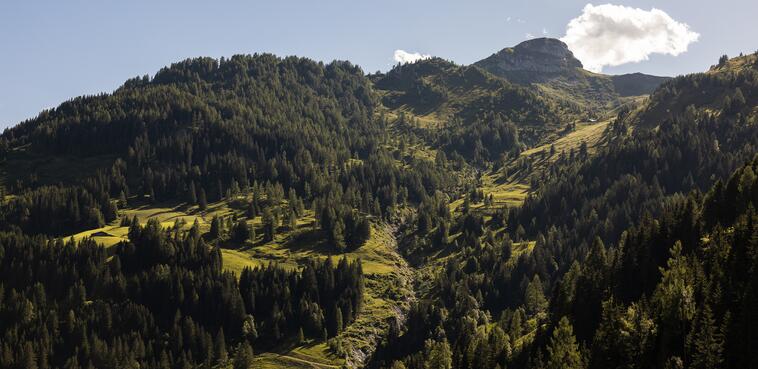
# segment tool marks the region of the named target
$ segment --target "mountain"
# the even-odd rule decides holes
[[[384,92],[382,99],[384,105],[392,109],[403,108],[416,115],[434,114],[439,120],[458,118],[468,122],[485,113],[497,113],[530,125],[556,121],[558,113],[551,103],[528,89],[497,78],[477,68],[461,66],[439,58],[432,58],[395,67],[384,75],[374,77],[376,89]]]
[[[538,38],[522,42],[514,47],[504,49],[474,64],[494,74],[515,82],[523,84],[545,82],[558,76],[573,74],[583,67],[582,63],[577,59],[564,43],[559,40],[550,38]]]
[[[421,209],[419,226],[404,246],[412,260],[437,266],[439,275],[425,300],[412,312],[407,332],[380,349],[385,367],[395,360],[412,363],[421,356],[429,360],[447,347],[467,347],[451,355],[457,368],[532,367],[548,362],[573,368],[637,368],[696,367],[706,360],[724,369],[755,366],[755,359],[749,348],[758,340],[750,328],[758,302],[754,270],[758,261],[746,255],[756,251],[756,183],[758,128],[754,123],[758,117],[758,54],[725,60],[709,71],[667,80],[637,109],[623,109],[605,126],[591,148],[586,141],[554,142],[555,149],[527,150],[498,174],[531,169],[532,190],[523,203],[505,212],[499,202],[485,199],[502,189],[482,178],[483,197],[472,191],[458,209],[462,214],[447,225],[443,214]],[[601,123],[577,128],[576,136],[589,139]],[[453,332],[436,348],[424,344],[442,332]],[[427,222],[455,235],[454,242],[441,237]],[[482,323],[472,322],[482,310],[492,315]],[[481,197],[485,200],[482,207],[474,206]],[[510,235],[499,240],[498,231]]]
[[[184,59],[151,75],[130,79],[112,93],[74,98],[0,134],[0,367],[5,368],[185,368],[462,368],[755,368],[758,248],[758,54],[725,58],[708,71],[669,79],[643,75],[606,76],[585,71],[564,44],[554,39],[529,40],[468,67],[437,58],[397,66],[385,73],[369,74],[347,61],[321,63],[305,58],[264,54]]]
[[[612,76],[585,71],[582,64],[561,40],[549,38],[538,38],[523,42],[511,48],[506,48],[473,64],[495,75],[516,83],[524,85],[534,84],[540,87],[548,94],[570,99],[575,99],[587,106],[596,107],[621,104],[624,97],[650,94],[659,85],[669,77],[659,77],[637,73]]]
[[[0,280],[1,367],[11,367],[16,360],[8,349],[29,346],[25,357],[48,367],[78,367],[79,360],[97,367],[156,366],[169,361],[191,366],[251,359],[250,344],[256,353],[269,352],[270,362],[297,362],[292,355],[273,355],[293,348],[294,339],[320,353],[317,362],[355,366],[367,358],[389,326],[389,318],[406,311],[411,297],[409,271],[394,245],[391,223],[406,208],[440,192],[454,193],[460,179],[426,159],[396,156],[411,138],[390,136],[385,122],[375,112],[379,100],[363,70],[347,62],[318,63],[309,59],[262,54],[216,59],[194,57],[161,69],[154,75],[130,79],[113,93],[75,98],[5,131],[0,138]],[[34,310],[34,323],[16,313],[20,303]],[[66,320],[69,328],[53,334],[46,322]],[[40,337],[47,335],[59,337],[47,345]],[[50,304],[26,294],[34,290]],[[129,342],[130,354],[122,352],[121,342]],[[166,336],[179,340],[166,347]],[[326,340],[340,344],[330,349]]]
[[[580,116],[580,112],[569,105],[540,94],[527,87],[511,83],[474,66],[460,66],[439,57],[403,65],[399,65],[386,73],[372,76],[374,87],[380,96],[383,109],[392,116],[402,117],[401,127],[407,122],[433,146],[443,148],[450,155],[462,155],[479,164],[496,159],[503,153],[522,150],[522,145],[531,146],[542,141],[549,135],[564,128],[565,122]]]

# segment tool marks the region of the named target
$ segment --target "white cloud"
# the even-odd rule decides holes
[[[543,27],[542,31],[542,35],[545,36],[546,36],[550,33],[549,32],[546,28]]]
[[[528,39],[533,39],[534,37],[535,36],[531,33],[527,33],[526,32],[525,37],[528,41]]]
[[[698,40],[699,34],[691,30],[687,24],[675,20],[662,10],[653,8],[649,11],[620,5],[606,4],[595,6],[587,3],[581,15],[571,20],[567,26],[566,34],[561,40],[565,42],[579,60],[581,60],[586,69],[598,72],[605,66],[614,66],[632,62],[640,62],[648,59],[650,55],[656,53],[676,56],[687,51],[689,44]]]
[[[419,52],[410,53],[400,49],[394,50],[394,61],[403,64],[409,63],[413,63],[419,60],[428,59],[432,56],[430,55],[417,53]]]

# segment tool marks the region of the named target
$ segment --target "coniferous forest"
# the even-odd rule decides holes
[[[547,75],[535,69],[504,76],[487,68],[500,53],[468,67],[435,57],[370,74],[348,61],[318,62],[305,58],[262,54],[183,60],[148,76],[132,78],[111,93],[73,98],[0,134],[0,368],[272,368],[289,367],[402,369],[758,368],[758,91],[758,53],[720,60],[705,72],[671,78],[625,75],[623,92],[613,90],[612,77],[583,71],[578,60]],[[528,41],[505,54],[530,51]]]

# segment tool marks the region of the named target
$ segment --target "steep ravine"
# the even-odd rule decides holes
[[[388,273],[366,273],[365,303],[362,311],[354,323],[349,326],[339,337],[339,341],[345,353],[345,365],[349,368],[362,368],[366,366],[380,343],[387,333],[391,324],[404,325],[411,306],[416,299],[415,286],[415,271],[401,255],[398,250],[399,225],[381,224],[374,229],[375,234],[372,238],[378,241],[377,253],[385,260],[392,263],[392,271]]]

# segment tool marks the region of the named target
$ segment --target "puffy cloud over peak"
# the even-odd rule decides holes
[[[699,34],[691,30],[687,24],[675,20],[664,11],[654,8],[647,10],[612,4],[595,5],[587,4],[580,15],[568,23],[565,36],[561,38],[588,70],[599,72],[606,66],[613,66],[647,60],[652,53],[665,54],[675,56],[687,51],[689,45],[698,40]]]

